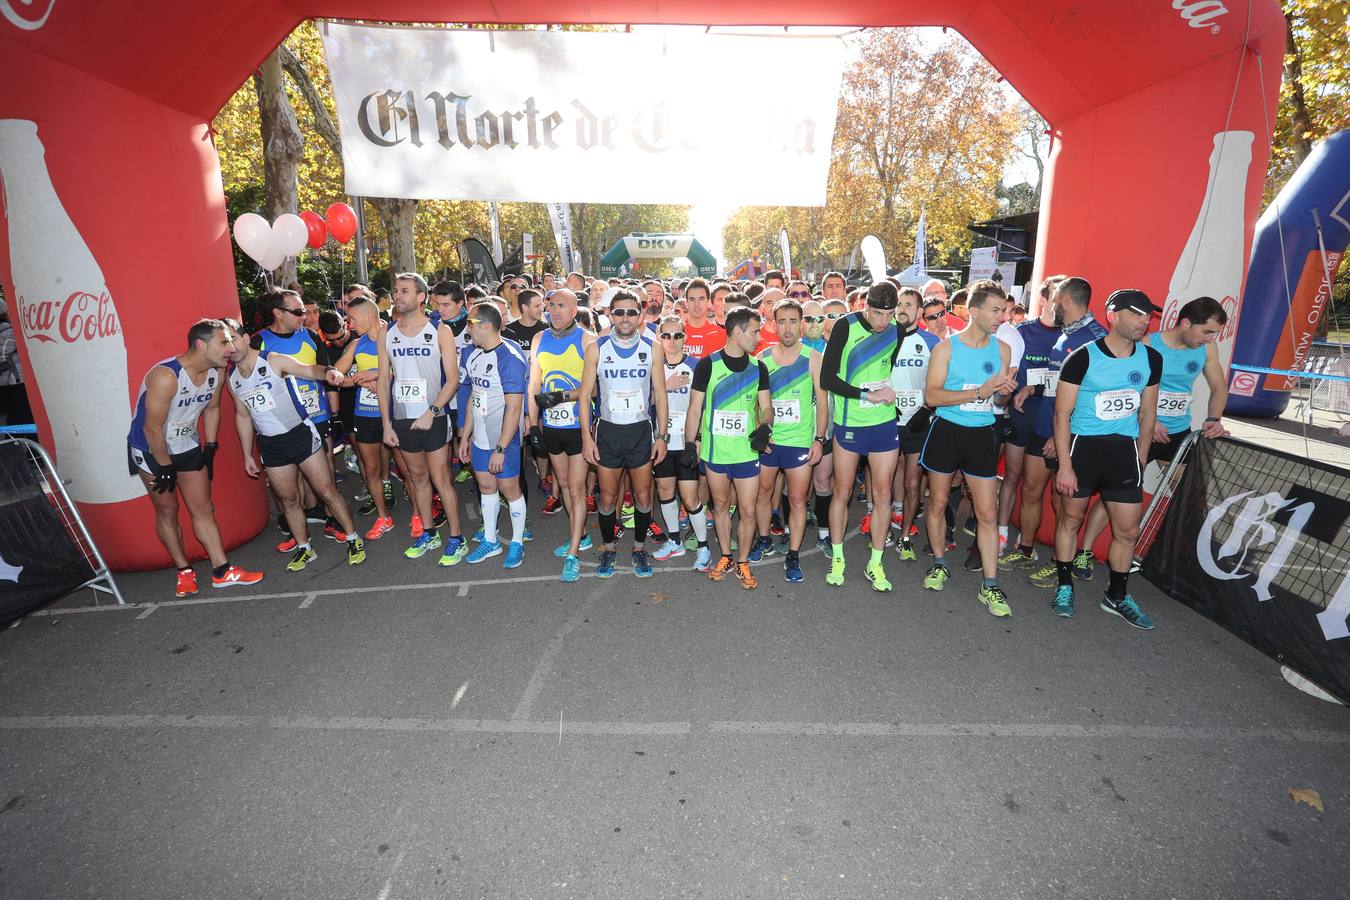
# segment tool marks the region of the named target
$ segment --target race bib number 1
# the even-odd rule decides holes
[[[1118,420],[1134,415],[1138,411],[1140,395],[1137,391],[1126,389],[1099,392],[1095,397],[1095,413],[1098,418],[1105,421]]]

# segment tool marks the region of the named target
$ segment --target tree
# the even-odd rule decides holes
[[[1272,200],[1311,151],[1313,143],[1350,126],[1350,97],[1346,94],[1350,79],[1350,41],[1346,41],[1347,15],[1344,0],[1283,0],[1287,29],[1286,56],[1266,191],[1266,201]]]
[[[303,155],[304,143],[283,85],[280,57],[281,47],[269,54],[251,80],[258,98],[259,126],[263,147],[264,177],[264,217],[273,222],[281,214],[298,212],[297,181],[297,166]],[[296,265],[293,258],[287,258],[278,271],[281,284],[289,284],[296,280]]]

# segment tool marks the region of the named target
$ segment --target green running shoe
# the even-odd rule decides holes
[[[892,585],[886,577],[882,564],[879,561],[874,563],[870,563],[864,568],[865,575],[872,584],[873,590],[879,592],[888,592],[892,591]]]
[[[470,550],[468,542],[461,537],[451,537],[447,539],[445,551],[438,561],[438,566],[450,567],[456,565],[466,557]]]
[[[1055,588],[1058,584],[1058,577],[1056,565],[1052,559],[1049,564],[1033,572],[1029,577],[1030,582],[1035,586],[1041,588]]]
[[[950,577],[950,573],[946,566],[942,564],[934,564],[930,569],[928,573],[923,580],[923,587],[930,590],[939,591],[943,590]]]
[[[307,547],[296,551],[287,565],[287,570],[293,572],[298,572],[303,570],[311,562],[317,560],[317,553],[311,548]]]
[[[366,554],[363,541],[358,537],[353,537],[347,544],[347,557],[349,565],[358,565],[364,562],[366,558]]]
[[[1071,585],[1061,585],[1057,587],[1055,595],[1051,602],[1051,610],[1056,615],[1067,618],[1074,617],[1074,592]]]
[[[1100,608],[1107,612],[1120,617],[1133,626],[1142,630],[1152,630],[1154,626],[1153,620],[1146,614],[1142,610],[1130,595],[1117,602],[1104,595],[1100,603]]]
[[[901,560],[908,561],[914,561],[918,558],[910,539],[904,539],[897,544],[896,548]]]
[[[842,586],[844,583],[845,561],[842,557],[832,559],[830,571],[825,578],[826,583],[833,586]]]
[[[1033,548],[1030,553],[1025,553],[1019,546],[1013,545],[997,558],[997,569],[1004,570],[1030,568],[1038,561],[1037,551]]]
[[[1083,549],[1075,556],[1072,563],[1074,577],[1080,580],[1089,581],[1092,579],[1095,565],[1095,560],[1090,549]]]
[[[1006,594],[999,587],[982,587],[977,596],[978,601],[986,606],[989,612],[996,617],[1011,617],[1012,612],[1007,602]]]
[[[472,473],[469,466],[465,465],[464,464],[454,478],[454,483],[459,484],[463,484],[469,481],[472,477]]]

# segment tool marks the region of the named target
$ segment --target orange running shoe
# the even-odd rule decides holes
[[[250,572],[236,565],[229,565],[223,575],[219,576],[212,575],[212,588],[223,588],[241,585],[253,585],[263,580],[264,574],[260,572]]]
[[[736,563],[735,572],[742,588],[747,590],[757,588],[757,580],[751,569],[750,565],[746,562]]]
[[[278,544],[275,549],[280,553],[289,553],[295,550],[299,544],[293,536],[289,536]]]
[[[859,532],[862,534],[870,534],[871,514],[869,511],[861,521],[859,527]]]
[[[424,532],[423,524],[419,514],[413,514],[410,523],[410,537],[415,540],[421,537]]]
[[[707,572],[710,580],[721,582],[733,568],[733,563],[730,555],[722,555],[714,566]]]
[[[175,593],[176,597],[181,598],[196,594],[198,591],[198,587],[195,573],[191,568],[182,570],[177,573],[177,581]]]
[[[370,529],[365,534],[366,540],[377,540],[384,534],[394,529],[394,524],[392,516],[381,518],[377,518]]]

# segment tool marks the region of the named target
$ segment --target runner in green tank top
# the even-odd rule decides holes
[[[802,306],[794,300],[781,300],[775,306],[773,312],[780,343],[763,351],[759,358],[768,370],[774,418],[768,453],[762,454],[756,515],[759,535],[750,557],[751,561],[774,552],[770,529],[772,507],[778,496],[777,481],[781,469],[785,480],[788,508],[783,515],[789,527],[789,542],[784,567],[786,581],[794,583],[804,580],[798,557],[806,527],[806,499],[812,478],[811,469],[820,461],[829,414],[828,398],[820,388],[819,379],[821,357],[800,342]]]
[[[685,427],[684,462],[691,467],[703,461],[714,506],[714,522],[722,557],[709,572],[710,579],[721,582],[732,569],[729,507],[734,501],[741,511],[738,529],[738,561],[733,567],[743,588],[752,589],[757,583],[747,561],[755,532],[754,509],[758,491],[759,453],[768,448],[773,418],[767,368],[749,354],[758,342],[761,323],[757,313],[743,305],[749,301],[743,294],[733,293],[727,297],[727,346],[701,361],[695,366]],[[702,446],[695,448],[701,434]]]

